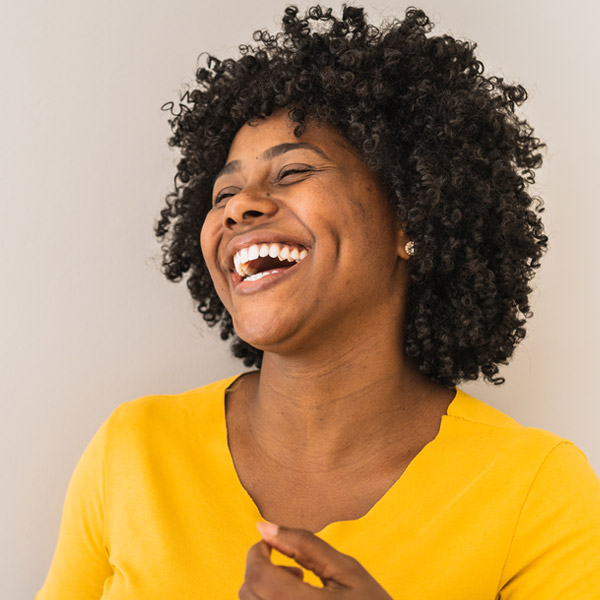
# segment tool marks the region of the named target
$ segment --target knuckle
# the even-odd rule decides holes
[[[302,530],[298,532],[297,546],[301,551],[307,548],[313,540],[313,534],[306,530]]]
[[[346,563],[348,569],[355,572],[359,572],[363,570],[365,570],[364,569],[362,565],[357,559],[352,556],[348,555],[344,555],[344,560]]]

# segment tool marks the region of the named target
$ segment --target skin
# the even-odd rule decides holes
[[[387,593],[355,559],[336,550],[319,538],[303,530],[285,528],[266,523],[258,523],[259,529],[263,540],[252,546],[248,554],[246,565],[245,580],[239,591],[239,599],[244,600],[280,600],[284,598],[293,598],[299,600],[315,600],[329,598],[344,600],[392,600]],[[270,561],[270,547],[277,548],[280,552],[293,557],[297,563],[317,574],[323,583],[322,589],[304,583],[302,570],[294,567],[284,567],[273,565]]]
[[[313,534],[333,521],[361,518],[397,480],[417,453],[438,434],[441,418],[456,393],[425,378],[404,355],[402,328],[408,279],[406,238],[377,177],[366,167],[359,154],[331,125],[309,120],[302,138],[296,138],[286,110],[281,110],[254,125],[244,124],[232,142],[226,165],[229,172],[216,179],[213,194],[215,203],[202,228],[201,242],[205,259],[219,296],[230,313],[239,337],[265,351],[261,371],[243,376],[228,395],[226,411],[230,451],[240,479],[265,519],[285,526],[289,551],[297,552],[292,542],[302,543],[300,556],[314,566],[307,554],[315,553],[332,568],[344,573],[344,556]],[[282,240],[297,240],[309,249],[308,256],[286,277],[246,294],[234,282],[229,261],[232,247],[244,236],[269,232]],[[303,593],[310,588],[288,569],[273,566],[268,559],[267,544],[274,545],[273,537],[250,549],[248,559],[253,579],[258,574],[259,588],[246,580],[243,598],[271,598],[285,576],[290,586],[301,585],[289,598],[317,598]],[[352,579],[359,587],[375,580],[353,562]],[[300,142],[314,147],[295,148],[272,157],[268,149]],[[341,586],[339,598],[390,598],[385,594],[348,595]],[[287,168],[307,172],[286,174]]]

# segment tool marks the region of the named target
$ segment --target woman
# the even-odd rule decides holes
[[[526,99],[525,89],[485,75],[471,44],[448,37],[430,37],[430,20],[416,8],[379,30],[367,24],[362,9],[346,7],[341,20],[322,8],[311,8],[303,19],[292,6],[285,11],[283,34],[255,33],[256,47],[243,46],[241,59],[220,62],[213,58],[197,74],[198,85],[174,116],[172,144],[182,149],[175,186],[155,230],[164,243],[166,277],[177,281],[189,272],[188,286],[205,320],[233,340],[233,352],[255,370],[179,395],[145,397],[120,406],[100,429],[81,459],[70,484],[55,558],[39,598],[242,598],[471,599],[592,598],[600,595],[600,483],[579,449],[552,433],[525,427],[455,387],[459,381],[483,378],[500,385],[498,364],[506,364],[525,332],[530,282],[548,242],[527,185],[533,183],[542,145],[514,109]]]

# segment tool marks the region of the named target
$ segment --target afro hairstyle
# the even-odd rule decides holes
[[[345,5],[340,19],[328,8],[313,6],[302,16],[294,5],[284,9],[281,31],[273,35],[266,30],[254,31],[252,45],[241,45],[239,57],[221,60],[209,54],[178,103],[166,103],[172,134],[168,143],[181,151],[173,188],[155,225],[155,233],[163,248],[162,271],[171,282],[187,277],[187,286],[204,320],[211,326],[219,325],[222,339],[232,338],[232,352],[248,366],[261,366],[263,352],[237,337],[231,318],[216,293],[200,248],[200,231],[212,203],[212,188],[216,174],[224,166],[233,137],[243,124],[267,117],[279,108],[288,108],[298,137],[302,136],[307,116],[333,125],[360,152],[365,163],[380,178],[406,234],[415,242],[415,253],[408,262],[409,283],[404,323],[404,350],[425,376],[448,388],[483,375],[486,381],[503,384],[498,365],[507,364],[517,344],[525,337],[525,321],[532,316],[528,300],[531,282],[548,242],[540,216],[544,202],[527,191],[542,163],[543,143],[533,135],[533,128],[514,111],[528,98],[524,87],[484,73],[484,66],[474,53],[477,44],[447,35],[431,36],[433,25],[422,9],[407,8],[403,19],[392,19],[377,27],[368,23],[364,9]]]

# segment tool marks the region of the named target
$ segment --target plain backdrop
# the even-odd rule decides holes
[[[161,104],[178,100],[183,84],[192,82],[198,55],[207,50],[223,58],[237,54],[237,44],[250,41],[253,29],[277,29],[285,3],[273,0],[251,3],[234,0],[211,2],[180,0],[27,0],[3,4],[0,37],[0,125],[1,367],[1,492],[0,597],[13,600],[31,598],[43,581],[54,551],[65,490],[76,462],[97,428],[119,403],[147,394],[180,392],[244,370],[243,365],[230,357],[228,345],[207,329],[195,311],[184,284],[172,285],[159,272],[159,246],[153,236],[153,224],[172,182],[177,155],[165,144],[170,131]],[[476,41],[487,70],[523,84],[531,94],[522,112],[549,146],[536,190],[545,200],[544,220],[551,242],[531,298],[534,316],[511,364],[500,371],[508,382],[498,387],[479,382],[459,386],[526,424],[551,430],[577,443],[600,473],[599,409],[597,388],[599,323],[598,200],[600,53],[597,37],[600,4],[591,0],[569,5],[541,0],[508,0],[501,2],[424,0],[418,4],[437,22],[435,33],[449,33]],[[407,4],[381,1],[363,5],[375,24],[383,17],[402,14]]]

